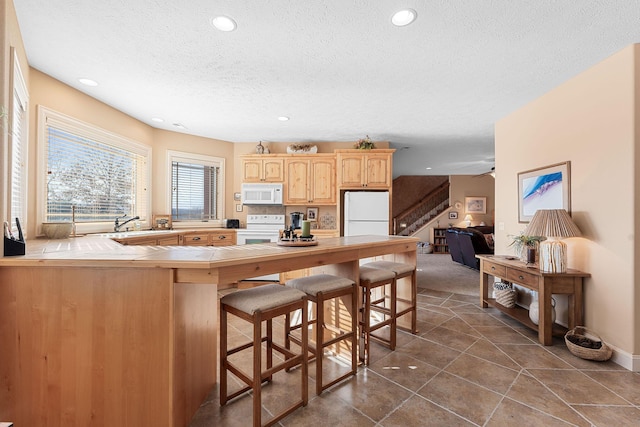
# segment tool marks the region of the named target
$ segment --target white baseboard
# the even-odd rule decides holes
[[[608,345],[612,348],[613,352],[612,356],[611,361],[630,371],[636,372],[640,372],[640,355],[635,355],[621,350],[609,344]]]

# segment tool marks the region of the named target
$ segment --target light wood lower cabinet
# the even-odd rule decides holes
[[[228,231],[224,230],[219,230],[215,231],[209,231],[209,246],[228,246],[236,244],[236,232],[232,230]]]
[[[191,231],[167,235],[157,236],[152,235],[117,239],[113,239],[123,245],[163,246],[175,246],[179,245],[194,246],[227,246],[236,244],[236,234],[235,230],[229,229],[220,229],[210,230],[205,230]]]

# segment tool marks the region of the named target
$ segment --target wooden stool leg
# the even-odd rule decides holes
[[[252,387],[253,391],[253,423],[254,427],[261,427],[261,357],[262,353],[261,344],[261,327],[262,317],[260,312],[254,313],[253,326],[253,383]]]
[[[273,323],[271,317],[266,323],[267,343],[266,341],[267,347],[266,353],[267,361],[267,369],[271,369],[273,365],[273,343],[272,345],[273,339]],[[272,381],[272,374],[267,379],[268,381]]]
[[[290,313],[286,313],[285,317],[284,332],[284,338],[285,348],[289,350],[291,341],[289,335],[291,331],[291,324],[290,326],[291,319],[291,315]]]
[[[221,406],[225,405],[227,401],[227,330],[227,312],[223,305],[221,305],[220,328],[220,394],[219,398]]]
[[[322,391],[322,377],[323,360],[324,348],[323,342],[324,330],[324,297],[321,292],[317,294],[316,307],[316,343],[315,347],[316,377],[316,394],[320,395]]]
[[[357,375],[358,353],[357,347],[358,343],[358,286],[354,285],[352,288],[351,300],[352,304],[352,324],[351,328],[352,332],[352,374]]]
[[[396,345],[396,340],[397,336],[396,325],[397,301],[397,282],[394,278],[390,285],[391,293],[390,309],[391,313],[392,320],[390,326],[390,349],[394,352]]]
[[[305,301],[302,307],[302,319],[301,342],[301,352],[302,356],[301,367],[301,390],[303,406],[307,406],[308,400],[308,317],[308,307]]]
[[[412,285],[412,299],[413,303],[412,322],[412,334],[418,334],[417,323],[417,273],[415,268],[412,273],[412,279],[411,277],[412,282],[411,287]]]

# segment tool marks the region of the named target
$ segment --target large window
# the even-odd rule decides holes
[[[75,216],[76,228],[81,231],[103,231],[112,229],[116,217],[129,216],[139,216],[143,223],[148,222],[150,204],[149,195],[150,157],[151,149],[146,146],[40,107],[40,123],[44,149],[42,160],[45,165],[46,175],[42,178],[44,186],[43,196],[42,222],[68,222]]]
[[[171,169],[171,213],[173,222],[192,222],[196,221],[215,222],[220,220],[223,213],[224,187],[223,183],[224,169],[224,159],[213,157],[173,151],[169,151],[168,158]]]

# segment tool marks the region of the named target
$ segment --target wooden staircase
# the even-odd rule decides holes
[[[398,215],[394,217],[394,234],[405,236],[409,236],[418,230],[424,225],[450,207],[449,200],[449,193],[450,183],[447,181],[434,189],[411,206]]]

